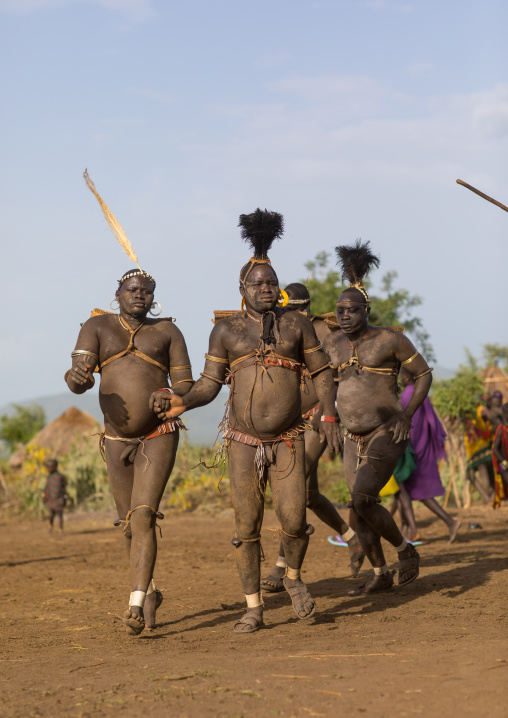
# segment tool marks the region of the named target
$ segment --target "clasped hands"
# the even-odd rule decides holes
[[[149,400],[149,407],[157,416],[160,420],[171,420],[176,418],[184,412],[185,408],[183,398],[174,393],[170,394],[165,391],[156,390],[158,391],[153,392]]]

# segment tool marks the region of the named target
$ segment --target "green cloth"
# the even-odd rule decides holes
[[[403,455],[399,460],[393,472],[394,477],[399,484],[407,480],[416,468],[416,455],[410,443],[408,445]]]

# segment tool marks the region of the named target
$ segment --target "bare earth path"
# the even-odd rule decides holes
[[[304,576],[317,600],[319,612],[308,622],[297,621],[286,594],[265,597],[267,628],[251,636],[234,636],[231,627],[244,608],[231,543],[232,516],[168,516],[164,522],[156,581],[166,592],[156,632],[131,639],[107,612],[123,612],[129,591],[122,542],[108,515],[70,519],[64,539],[50,538],[42,522],[0,525],[0,714],[4,716],[43,717],[160,716],[294,717],[325,716],[474,716],[505,717],[508,713],[508,511],[474,508],[462,513],[463,525],[458,542],[449,548],[442,525],[424,513],[421,577],[413,585],[369,598],[350,598],[345,593],[358,583],[347,578],[347,550],[330,546],[326,527],[310,516],[317,529],[311,540]],[[277,553],[277,543],[265,526],[262,537],[269,568]],[[266,527],[277,528],[274,514],[267,512]],[[482,530],[467,530],[467,521],[481,522]],[[395,562],[395,551],[387,549],[389,560]]]

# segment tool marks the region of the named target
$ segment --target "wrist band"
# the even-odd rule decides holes
[[[335,417],[331,417],[323,415],[321,417],[321,422],[333,423],[337,423]]]
[[[156,391],[164,392],[170,394],[174,394],[174,392],[170,389],[172,388],[161,388]]]

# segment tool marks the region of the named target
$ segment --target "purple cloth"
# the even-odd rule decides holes
[[[415,453],[416,468],[404,483],[412,500],[423,500],[443,495],[445,491],[440,478],[438,467],[438,460],[447,458],[444,446],[444,441],[446,437],[446,433],[433,408],[430,400],[427,396],[423,403],[416,411],[412,418],[412,427],[410,435],[410,441]],[[412,396],[414,389],[414,385],[408,385],[401,394],[400,399],[402,406],[406,408]]]

